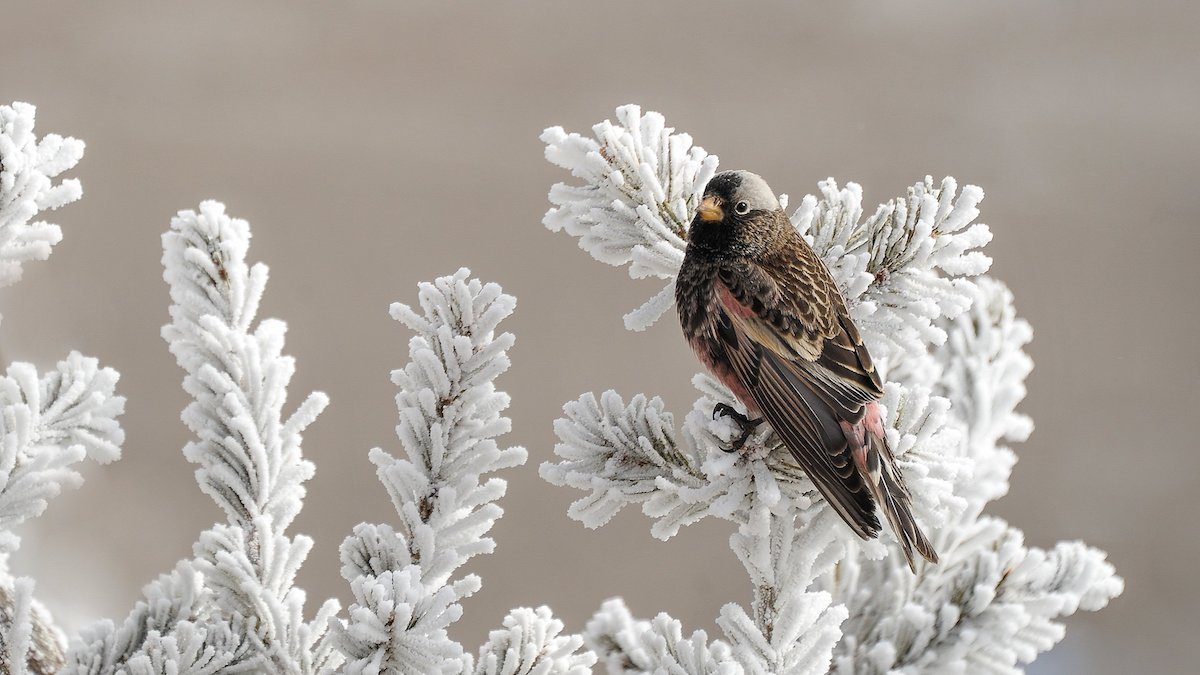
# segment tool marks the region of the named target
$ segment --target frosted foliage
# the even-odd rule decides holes
[[[254,322],[267,277],[266,266],[246,264],[250,233],[247,222],[227,216],[223,204],[207,200],[195,211],[180,212],[163,238],[164,278],[170,287],[170,322],[161,332],[185,374],[183,387],[192,398],[181,418],[196,437],[183,448],[186,458],[199,466],[195,474],[200,487],[224,510],[227,520],[202,533],[194,547],[194,557],[145,589],[145,598],[120,626],[104,620],[86,631],[72,647],[70,673],[207,673],[211,672],[316,673],[340,662],[324,635],[339,606],[332,600],[325,602],[310,621],[304,618],[305,592],[292,584],[313,542],[309,538],[284,534],[301,507],[305,482],[314,469],[301,455],[301,434],[328,402],[323,394],[313,393],[288,416],[284,412],[294,361],[283,353],[285,325],[276,319]]]
[[[635,396],[627,406],[616,392],[607,391],[598,398],[590,392],[564,406],[565,417],[555,422],[555,431],[560,440],[555,452],[564,460],[557,464],[545,463],[540,468],[541,476],[553,484],[591,491],[589,495],[574,502],[567,513],[592,529],[601,526],[627,504],[642,503],[644,509],[660,510],[670,514],[676,505],[688,510],[680,502],[649,504],[650,499],[660,494],[659,481],[699,487],[701,479],[699,456],[679,446],[675,438],[673,418],[660,399]]]
[[[576,635],[561,635],[564,627],[561,621],[553,617],[549,608],[543,606],[536,609],[518,608],[509,613],[503,621],[504,629],[492,631],[488,641],[482,648],[474,671],[474,675],[588,675],[597,659],[592,652],[578,653],[583,644],[583,637]]]
[[[33,105],[18,102],[10,105],[0,105],[0,287],[11,285],[21,278],[23,263],[34,260],[45,260],[63,235],[57,225],[35,219],[40,212],[53,210],[79,199],[82,194],[81,184],[75,179],[55,180],[63,173],[73,168],[84,155],[84,142],[52,133],[39,138],[34,133],[36,109]]]
[[[1033,368],[1032,361],[1022,348],[1032,340],[1032,329],[1026,321],[1016,316],[1011,292],[999,281],[983,276],[973,290],[974,302],[970,311],[945,324],[949,337],[945,347],[936,353],[943,375],[936,388],[952,401],[954,412],[968,431],[968,441],[964,449],[975,465],[974,475],[961,488],[961,493],[978,508],[1007,492],[1009,474],[1017,457],[1004,443],[1024,441],[1030,434],[1034,426],[1030,417],[1015,411],[1026,392],[1024,381]]]
[[[862,187],[852,182],[840,190],[832,177],[818,184],[822,197],[806,196],[792,216],[792,222],[820,256],[840,286],[855,321],[867,339],[873,355],[881,359],[924,353],[926,346],[944,344],[947,333],[933,322],[942,317],[954,318],[971,306],[973,285],[968,278],[986,272],[992,260],[977,249],[992,240],[988,226],[974,223],[984,191],[971,185],[958,192],[954,178],[944,178],[938,186],[928,177],[909,188],[907,195],[880,205],[869,218],[862,220]]]
[[[706,631],[698,630],[685,637],[681,623],[665,614],[659,614],[653,621],[635,620],[622,600],[617,598],[605,602],[588,624],[584,637],[589,648],[596,653],[609,674],[653,673],[657,675],[740,675],[746,671],[733,657],[730,645],[720,640],[709,641]]]
[[[163,236],[164,277],[171,288],[171,322],[161,331],[179,365],[185,370],[184,389],[195,399],[184,409],[183,420],[197,438],[184,448],[185,457],[200,466],[196,474],[201,486],[225,511],[232,524],[248,528],[257,517],[269,517],[280,530],[286,528],[298,513],[304,493],[303,482],[313,475],[313,465],[300,457],[300,434],[329,402],[323,394],[313,393],[285,420],[286,387],[296,369],[293,358],[282,354],[286,325],[272,318],[252,326],[268,278],[266,265],[245,263],[251,234],[247,222],[227,216],[221,203],[206,200],[197,212],[183,211],[171,222],[171,230]]]
[[[391,375],[399,389],[397,433],[404,455],[397,458],[376,447],[368,455],[398,514],[396,525],[361,523],[341,546],[342,573],[355,596],[346,621],[332,625],[336,647],[346,656],[345,673],[394,673],[578,674],[588,672],[590,654],[578,654],[580,638],[560,635],[563,626],[546,609],[514,611],[481,649],[478,664],[446,631],[463,613],[461,601],[480,589],[481,579],[460,569],[474,556],[491,552],[496,544],[488,535],[502,511],[496,502],[506,491],[505,481],[490,474],[524,464],[528,455],[522,447],[501,448],[495,439],[511,430],[511,420],[502,414],[509,404],[509,395],[497,390],[493,381],[510,367],[508,352],[515,338],[509,333],[497,333],[498,325],[515,309],[515,300],[495,285],[470,278],[469,269],[420,285],[418,308],[394,303],[391,315],[415,333],[409,343],[409,362]]]
[[[66,638],[55,625],[49,612],[34,596],[34,579],[10,575],[7,558],[18,550],[20,540],[13,529],[44,512],[50,500],[67,487],[77,487],[83,479],[77,465],[86,458],[102,464],[119,459],[124,435],[117,420],[124,410],[125,399],[114,392],[119,376],[113,369],[100,367],[97,360],[73,352],[43,375],[30,363],[10,363],[0,378],[0,672],[14,674],[58,672],[65,663]],[[35,219],[40,212],[52,210],[79,199],[83,191],[76,179],[54,180],[76,165],[83,154],[84,142],[51,134],[38,139],[34,132],[36,108],[24,103],[0,106],[0,287],[19,280],[24,261],[46,259],[61,236],[59,226]]]
[[[52,371],[40,377],[31,364],[14,363],[0,379],[0,671],[15,673],[53,672],[63,665],[66,640],[53,623],[48,611],[33,597],[34,581],[28,577],[12,578],[7,571],[7,557],[17,549],[19,541],[12,528],[42,513],[50,500],[65,487],[78,485],[82,479],[75,466],[87,457],[104,464],[119,458],[123,434],[116,420],[124,409],[124,398],[114,394],[118,374],[113,370],[99,367],[97,361],[73,352]]]
[[[118,375],[113,369],[99,367],[97,361],[73,352],[47,375],[40,376],[31,364],[14,362],[0,379],[0,554],[7,554],[16,548],[18,541],[12,530],[16,525],[42,513],[50,500],[64,487],[78,485],[82,480],[74,465],[88,457],[103,464],[118,459],[124,435],[116,419],[123,412],[125,399],[114,394]]]
[[[182,623],[193,624],[209,620],[214,608],[211,591],[205,586],[203,576],[191,561],[181,561],[170,573],[163,575],[143,588],[143,598],[120,625],[106,619],[85,628],[75,640],[70,655],[70,662],[64,672],[70,675],[96,675],[118,672],[142,649],[150,635],[163,636]]]
[[[834,594],[851,609],[851,618],[843,627],[845,635],[837,650],[835,672],[863,674],[897,672],[1015,673],[1061,639],[1066,628],[1057,620],[1080,609],[1096,611],[1123,590],[1123,583],[1101,552],[1077,542],[1062,542],[1050,551],[1024,547],[1022,533],[996,518],[983,517],[943,534],[940,551],[942,558],[937,574],[905,575],[901,568],[876,561],[845,561],[833,586]]]
[[[837,517],[766,424],[756,429],[740,453],[724,452],[739,431],[730,419],[712,414],[719,403],[746,412],[725,387],[705,374],[692,380],[701,394],[678,430],[661,400],[638,393],[626,403],[618,393],[586,394],[568,403],[555,425],[557,461],[544,463],[539,472],[549,482],[586,491],[567,513],[589,527],[600,527],[625,505],[636,504],[652,519],[651,533],[663,539],[708,516],[730,521],[735,528],[729,545],[747,571],[753,592],[749,607],[728,603],[717,618],[723,638],[710,641],[702,631],[685,638],[679,622],[663,614],[652,621],[635,620],[619,599],[607,602],[588,626],[587,643],[610,673],[1014,672],[1062,639],[1061,619],[1080,609],[1097,610],[1122,591],[1123,583],[1101,552],[1073,542],[1044,551],[1024,547],[1020,530],[981,514],[988,501],[1004,494],[1015,456],[1005,444],[1025,440],[1033,425],[1017,410],[1032,363],[1022,349],[1032,338],[1028,324],[1014,315],[1011,292],[985,275],[991,261],[981,250],[992,238],[987,226],[976,223],[981,189],[926,178],[864,218],[860,186],[820,182],[820,196],[805,197],[790,219],[837,279],[858,326],[887,379],[881,403],[889,443],[912,494],[914,513],[941,555],[940,564],[909,569],[889,528],[878,540],[860,541]],[[662,116],[625,105],[588,138],[554,127],[543,133],[548,160],[570,171],[578,184],[553,186],[545,225],[578,237],[582,248],[606,263],[630,266],[631,275],[667,278],[665,292],[626,318],[627,328],[644,328],[671,306],[671,281],[683,256],[687,223],[717,161],[666,126]]]
[[[33,597],[34,581],[28,577],[0,580],[0,667],[0,672],[16,675],[49,673],[57,671],[63,665],[65,638],[55,625],[47,609]]]
[[[566,132],[560,127],[547,128],[541,136],[547,160],[571,172],[583,185],[554,184],[549,195],[552,207],[542,220],[550,230],[566,232],[579,239],[579,246],[600,261],[614,266],[627,265],[632,278],[654,277],[673,280],[683,259],[687,228],[699,204],[703,187],[715,172],[718,159],[692,143],[692,137],[665,125],[664,116],[653,111],[643,114],[639,106],[629,105],[616,109],[617,124],[607,120],[593,127],[593,138]],[[640,331],[654,322],[673,303],[673,281],[644,305],[625,317],[626,327]]]

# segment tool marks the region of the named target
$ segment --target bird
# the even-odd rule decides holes
[[[911,571],[916,572],[915,552],[932,564],[938,561],[937,553],[913,517],[910,493],[887,442],[880,404],[883,383],[837,284],[823,262],[790,221],[767,181],[753,172],[739,170],[718,172],[707,184],[688,231],[684,258],[676,280],[675,299],[683,333],[702,364],[746,407],[747,416],[726,403],[717,404],[712,415],[732,418],[741,428],[727,452],[741,451],[752,432],[765,420],[828,503],[860,538],[877,538],[881,529],[876,507],[882,511],[901,546]]]

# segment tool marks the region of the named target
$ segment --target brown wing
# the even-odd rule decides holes
[[[865,539],[876,537],[880,529],[872,496],[853,463],[845,436],[832,409],[813,389],[804,384],[803,375],[793,363],[781,359],[772,348],[767,347],[746,332],[744,323],[734,318],[722,307],[716,310],[717,333],[734,372],[753,398],[762,414],[812,482],[857,534]]]
[[[797,235],[795,245],[755,263],[744,263],[722,267],[718,276],[736,306],[733,317],[746,326],[745,331],[785,361],[794,361],[814,390],[847,421],[856,422],[861,418],[865,404],[882,397],[882,383],[858,331],[851,320],[839,290],[821,260]]]
[[[871,493],[854,465],[841,422],[857,423],[863,416],[866,404],[882,396],[882,384],[859,334],[848,315],[843,299],[827,269],[805,243],[798,242],[803,249],[755,263],[724,266],[718,274],[719,334],[727,346],[730,361],[764,416],[820,491],[859,535],[867,539],[879,533],[879,523]]]

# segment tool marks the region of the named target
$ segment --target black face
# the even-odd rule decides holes
[[[702,202],[689,228],[689,242],[697,251],[713,257],[730,257],[753,254],[765,239],[780,207],[777,200],[764,180],[755,174],[744,171],[725,171],[714,176],[706,186]]]
[[[719,217],[708,217],[698,211],[691,224],[689,231],[689,241],[701,249],[713,253],[726,251],[735,243],[737,231],[743,224],[750,211],[748,203],[734,201],[736,192],[742,181],[741,177],[731,171],[716,175],[706,186],[704,194],[704,203],[717,207],[720,211]]]
[[[744,205],[745,211],[740,212],[743,216],[750,209],[747,201],[733,202],[745,179],[741,172],[729,171],[719,173],[711,179],[705,188],[704,197],[717,197],[723,207],[730,205]]]

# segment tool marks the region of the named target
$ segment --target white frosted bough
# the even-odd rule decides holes
[[[542,477],[551,483],[591,491],[588,495],[573,503],[567,513],[591,529],[601,526],[627,504],[644,503],[658,493],[656,482],[663,478],[695,486],[700,476],[697,458],[676,443],[672,414],[665,411],[662,400],[636,396],[626,406],[618,393],[609,390],[598,399],[592,394],[586,394],[564,406],[565,417],[555,421],[555,431],[561,441],[554,450],[562,462],[542,464],[539,471]]]
[[[942,539],[942,564],[914,577],[900,567],[877,561],[847,561],[837,575],[832,591],[851,608],[851,619],[843,626],[846,636],[837,648],[834,672],[864,674],[945,672],[1015,674],[1062,638],[1065,631],[1060,619],[1081,610],[1097,611],[1122,592],[1123,583],[1100,551],[1077,542],[1062,542],[1050,551],[1025,547],[1021,533],[997,518],[984,518],[961,526]]]
[[[45,260],[62,237],[60,226],[35,219],[39,212],[53,210],[79,199],[82,194],[81,184],[75,179],[54,180],[63,173],[73,168],[83,156],[85,144],[78,139],[51,134],[38,139],[34,132],[36,109],[33,105],[19,102],[0,106],[0,287],[11,285],[20,279],[23,262],[35,260]]]
[[[311,621],[304,620],[305,592],[292,584],[313,541],[284,533],[302,506],[303,482],[313,475],[313,465],[301,456],[301,433],[328,403],[324,394],[312,393],[292,414],[284,416],[287,388],[296,367],[292,358],[283,354],[285,324],[272,318],[253,325],[268,274],[264,264],[247,265],[250,231],[246,221],[229,217],[221,203],[205,200],[198,211],[181,211],[163,236],[163,275],[171,291],[170,323],[161,332],[185,374],[183,387],[192,397],[181,418],[196,437],[184,447],[184,456],[199,466],[195,474],[201,489],[222,508],[228,521],[203,532],[194,547],[194,558],[146,589],[146,604],[139,604],[119,628],[106,621],[94,625],[72,647],[70,672],[103,675],[110,673],[238,672],[315,674],[340,662],[324,637],[329,619],[337,612],[337,601],[326,601]]]
[[[584,640],[580,635],[562,635],[564,624],[553,616],[549,608],[543,606],[536,609],[518,608],[509,613],[503,621],[504,629],[492,631],[487,642],[481,648],[473,675],[589,675],[597,657],[591,651],[579,652]]]
[[[593,127],[593,139],[565,131],[560,127],[547,128],[541,136],[547,160],[571,172],[583,185],[554,184],[549,195],[553,206],[545,215],[543,223],[554,232],[562,230],[579,239],[579,246],[598,260],[614,266],[628,265],[631,278],[653,277],[673,280],[682,262],[687,228],[698,206],[703,188],[716,170],[718,159],[693,144],[690,135],[673,131],[659,112],[644,112],[634,104],[616,109],[616,124],[607,120]],[[644,305],[625,317],[626,328],[640,331],[651,324],[673,304],[673,281]]]
[[[506,482],[490,474],[524,464],[528,453],[521,447],[501,448],[495,439],[511,430],[511,420],[502,414],[509,404],[508,394],[497,390],[493,381],[509,368],[508,350],[515,340],[511,333],[496,333],[499,324],[513,312],[516,301],[494,284],[472,279],[466,269],[419,286],[419,308],[395,303],[391,315],[415,333],[409,343],[409,363],[392,373],[399,417],[396,431],[405,455],[399,459],[377,448],[368,454],[398,514],[396,526],[360,524],[341,546],[342,572],[355,597],[346,621],[333,624],[334,641],[346,660],[345,673],[470,673],[473,667],[471,657],[446,629],[463,615],[462,601],[481,588],[479,576],[461,573],[461,567],[476,555],[491,553],[496,543],[487,535],[503,512],[496,502],[506,491]],[[587,670],[589,654],[576,654],[581,640],[559,634],[563,626],[544,609],[514,611],[483,648],[475,672],[492,674],[577,675]]]
[[[87,457],[104,464],[119,458],[124,435],[116,419],[123,413],[125,399],[114,394],[118,375],[113,369],[99,367],[97,361],[73,352],[51,372],[41,378],[31,364],[14,363],[0,379],[0,671],[14,673],[57,671],[65,663],[66,639],[53,623],[48,611],[33,598],[34,581],[27,577],[11,578],[7,568],[7,557],[16,550],[19,540],[12,528],[41,514],[62,488],[76,486],[83,481],[75,466]]]
[[[937,187],[928,176],[908,189],[908,195],[880,205],[872,216],[862,221],[862,188],[853,182],[840,189],[832,177],[820,183],[821,197],[805,196],[791,220],[822,258],[841,287],[852,314],[877,359],[906,353],[923,355],[928,345],[941,345],[946,339],[945,331],[934,322],[941,317],[954,318],[971,306],[973,286],[965,279],[986,272],[992,260],[978,249],[992,240],[987,225],[973,223],[984,191],[971,185],[959,192],[954,178],[945,178]]]
[[[744,668],[732,658],[732,650],[728,644],[719,640],[709,641],[706,632],[699,629],[685,638],[681,623],[665,614],[659,614],[653,621],[635,620],[621,599],[615,598],[605,602],[588,624],[584,637],[588,646],[599,658],[609,675],[631,675],[648,673],[668,675],[742,675]]]

